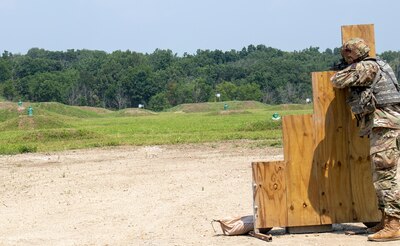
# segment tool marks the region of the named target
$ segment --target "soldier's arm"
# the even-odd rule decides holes
[[[332,85],[337,88],[342,88],[354,86],[367,86],[371,85],[377,73],[378,73],[379,67],[377,63],[373,61],[364,61],[357,63],[355,63],[342,70],[337,72],[331,79]]]

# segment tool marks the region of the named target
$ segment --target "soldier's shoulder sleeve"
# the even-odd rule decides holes
[[[374,61],[364,61],[357,63],[355,69],[356,76],[358,77],[357,81],[355,81],[354,86],[367,86],[371,85],[374,79],[377,74],[379,69],[380,69],[378,64]]]
[[[331,78],[331,82],[334,87],[339,88],[344,88],[349,86],[353,86],[353,85],[358,79],[358,75],[356,71],[356,68],[358,64],[353,64],[342,70],[335,73]]]

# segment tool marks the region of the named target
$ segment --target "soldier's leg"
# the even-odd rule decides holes
[[[373,179],[374,185],[378,199],[379,204],[379,208],[383,207],[384,214],[391,216],[396,217],[400,219],[400,191],[398,186],[396,177],[397,173],[397,165],[395,166],[384,169],[376,169],[373,173]],[[380,159],[379,155],[383,153],[377,153],[374,158],[376,159]]]
[[[372,235],[368,236],[368,240],[377,241],[383,241],[400,240],[400,192],[397,180],[397,169],[400,153],[397,143],[397,131],[383,128],[373,132],[371,139],[371,149],[373,180],[374,185],[378,199],[380,209],[383,205],[385,217],[383,229]]]
[[[396,207],[396,200],[399,190],[397,182],[397,169],[400,153],[397,139],[400,135],[400,131],[387,128],[373,128],[372,131],[370,140],[371,146],[371,166],[374,185],[378,200],[378,208],[382,210],[387,210],[387,203],[395,204],[391,207]],[[400,215],[400,210],[396,212]],[[400,201],[397,201],[398,205]]]

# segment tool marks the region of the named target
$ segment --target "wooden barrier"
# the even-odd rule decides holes
[[[335,72],[312,72],[312,80],[314,113],[310,115],[296,115],[283,117],[283,136],[284,160],[275,162],[252,162],[254,202],[255,230],[276,227],[293,227],[327,225],[335,223],[358,222],[375,222],[380,220],[380,214],[377,207],[377,201],[372,183],[369,154],[369,140],[358,136],[359,130],[348,106],[345,101],[347,91],[333,88],[329,80]],[[370,55],[375,57],[374,25],[369,25],[342,26],[342,43],[353,37],[363,38],[369,45],[371,49]]]
[[[283,226],[287,224],[286,199],[285,165],[283,161],[277,161],[279,162],[259,163],[253,163],[253,174],[255,186],[253,187],[255,196],[254,198],[255,216],[257,219],[257,228],[264,228],[276,226]],[[263,206],[267,200],[268,206]]]

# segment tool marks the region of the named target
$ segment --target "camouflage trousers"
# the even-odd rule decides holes
[[[396,130],[388,128],[383,128],[373,128],[371,133],[370,140],[371,146],[370,150],[373,181],[378,200],[378,207],[388,215],[400,218],[400,191],[398,182],[399,180],[397,172],[397,168],[400,157],[399,144],[400,134],[400,130]]]

